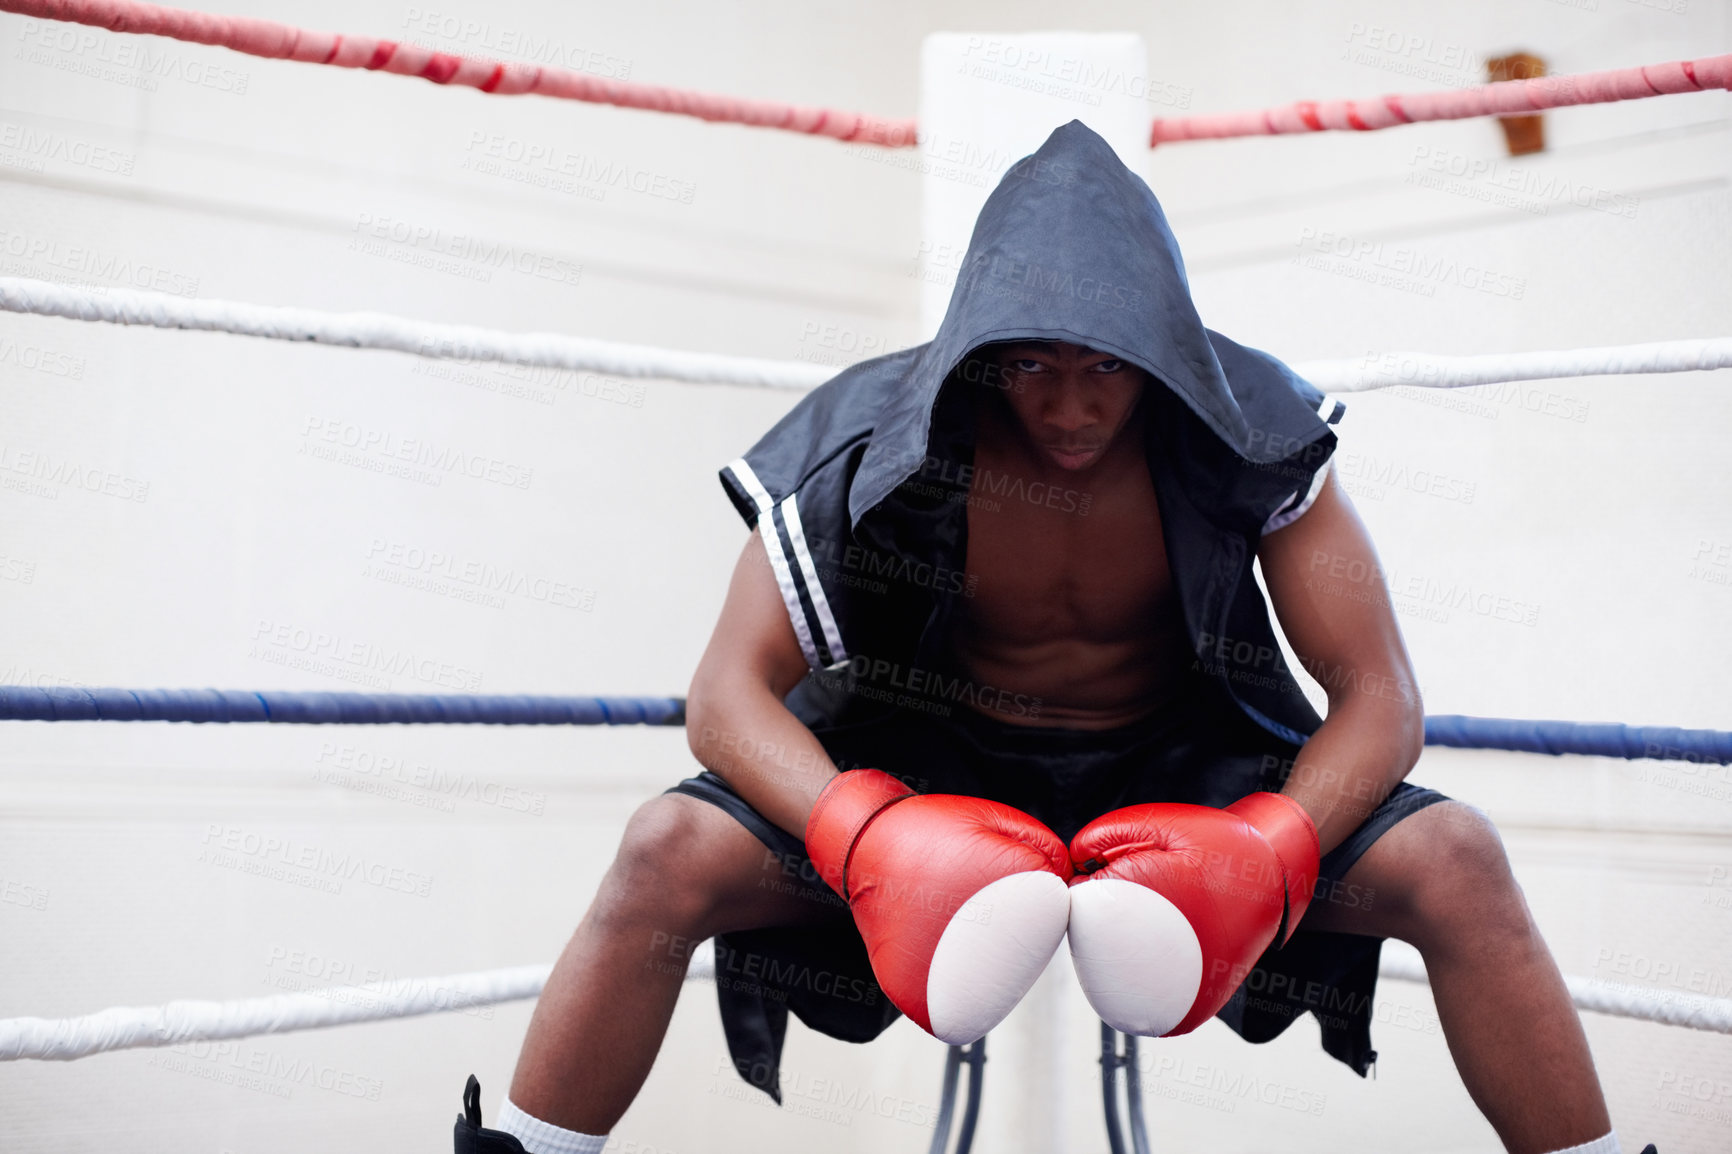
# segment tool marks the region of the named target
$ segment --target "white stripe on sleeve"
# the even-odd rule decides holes
[[[821,664],[792,573],[788,559],[775,526],[773,500],[743,457],[729,464],[726,468],[752,497],[759,508],[758,528],[789,614],[794,631],[810,667],[816,669]]]
[[[1292,504],[1292,499],[1268,519],[1261,531],[1265,535],[1285,527],[1297,520],[1312,506],[1320,492],[1333,465],[1333,457],[1316,471],[1308,490],[1296,504]]]
[[[795,495],[790,494],[781,504],[784,521],[811,600],[825,637],[827,647],[833,663],[847,660],[848,655],[845,650],[838,626],[817,573],[804,533],[797,507]]]

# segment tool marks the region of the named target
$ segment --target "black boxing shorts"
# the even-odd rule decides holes
[[[961,704],[922,701],[885,708],[856,697],[839,702],[792,694],[788,705],[811,729],[839,769],[873,767],[898,777],[919,792],[983,796],[1012,806],[1044,822],[1066,842],[1089,820],[1123,806],[1151,802],[1179,802],[1222,807],[1252,792],[1281,790],[1298,748],[1258,727],[1208,682],[1192,679],[1152,714],[1119,729],[1080,730],[1002,722]],[[718,776],[706,771],[670,789],[712,803],[737,820],[766,846],[766,883],[829,908],[816,925],[727,933],[715,939],[718,999],[730,1055],[742,1078],[780,1101],[778,1069],[789,1012],[817,1031],[849,1042],[871,1041],[900,1015],[876,985],[865,948],[842,901],[821,882],[800,838],[771,824]],[[1250,1043],[1271,1040],[1305,1012],[1318,1018],[1323,1049],[1364,1076],[1376,1058],[1369,1033],[1382,938],[1308,931],[1302,926],[1286,946],[1269,950],[1217,1016]],[[1375,841],[1403,818],[1446,797],[1403,782],[1343,842],[1323,858],[1313,901],[1365,905],[1374,897],[1343,877]]]

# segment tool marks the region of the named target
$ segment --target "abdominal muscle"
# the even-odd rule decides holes
[[[961,670],[977,690],[988,685],[994,692],[977,692],[964,699],[970,707],[997,720],[1020,725],[1092,730],[1121,727],[1143,718],[1171,699],[1183,677],[1186,653],[1181,637],[1146,636],[1106,643],[1072,638],[1006,644],[1004,639],[985,638],[965,624],[953,641],[952,650]]]

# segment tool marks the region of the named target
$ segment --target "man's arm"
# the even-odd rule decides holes
[[[1423,705],[1371,539],[1357,513],[1331,476],[1324,484],[1313,506],[1295,522],[1265,536],[1258,550],[1263,574],[1279,622],[1304,667],[1327,691],[1329,706],[1326,720],[1299,753],[1283,793],[1302,804],[1315,822],[1324,854],[1333,849],[1374,810],[1415,764],[1423,747]]]
[[[759,535],[752,534],[738,559],[720,617],[687,693],[688,746],[699,762],[728,782],[739,795],[772,823],[801,837],[815,799],[837,771],[817,738],[783,705],[782,698],[809,672]]]

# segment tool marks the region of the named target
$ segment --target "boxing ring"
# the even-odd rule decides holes
[[[679,698],[619,698],[96,689],[0,686],[0,721],[335,725],[372,724],[589,725],[682,725],[685,703]],[[230,1002],[175,1002],[156,1007],[117,1007],[73,1019],[0,1019],[0,1060],[70,1060],[119,1049],[215,1041],[469,1009],[538,997],[553,967],[544,964],[359,986],[360,997],[338,998],[319,990]],[[1439,715],[1426,718],[1427,745],[1533,753],[1732,764],[1732,732]],[[1732,1000],[1649,990],[1566,975],[1573,1002],[1584,1011],[1732,1035]],[[1113,1154],[1150,1150],[1140,1083],[1136,1077],[1137,1039],[1100,1024],[1104,1118]],[[944,1154],[955,1125],[957,1154],[970,1151],[979,1115],[986,1050],[984,1038],[970,1045],[948,1047],[931,1152]],[[1423,968],[1385,958],[1381,977],[1425,983]],[[713,953],[694,958],[687,981],[714,980]],[[966,1070],[967,1088],[958,1116],[958,1089]]]
[[[0,311],[78,322],[204,332],[442,359],[593,371],[622,377],[803,392],[835,375],[832,366],[705,354],[564,335],[441,324],[381,313],[342,313],[130,290],[93,289],[25,277],[0,276]],[[919,137],[915,122],[609,80],[567,70],[445,54],[387,40],[311,32],[268,21],[212,16],[120,0],[0,0],[0,11],[217,46],[262,57],[395,73],[499,95],[538,95],[800,133],[889,148],[910,147]],[[685,702],[677,697],[299,692],[270,690],[0,686],[0,721],[310,725],[682,726]],[[0,1019],[0,1061],[67,1061],[121,1049],[232,1039],[450,1012],[538,997],[552,966],[533,965],[368,984],[361,998],[337,999],[321,989],[231,1001],[177,1001],[157,1006],[109,1008],[78,1017]],[[1171,147],[1183,141],[1338,130],[1368,131],[1421,123],[1732,88],[1732,55],[1374,100],[1303,102],[1244,113],[1155,119],[1149,146]],[[1635,374],[1704,372],[1732,367],[1732,336],[1709,334],[1695,339],[1486,355],[1387,352],[1294,364],[1296,371],[1329,393],[1344,395],[1396,387],[1455,389],[1494,383]],[[1426,719],[1426,745],[1551,756],[1732,764],[1732,731],[1437,714]],[[1578,1009],[1677,1028],[1732,1035],[1732,1000],[1568,975],[1565,980]],[[1102,1025],[1100,1060],[1106,1125],[1113,1154],[1150,1149],[1136,1065],[1137,1041]],[[932,1151],[970,1150],[979,1118],[985,1040],[947,1051]],[[1424,984],[1424,968],[1385,957],[1382,977]],[[686,980],[713,980],[714,959],[701,953]]]

